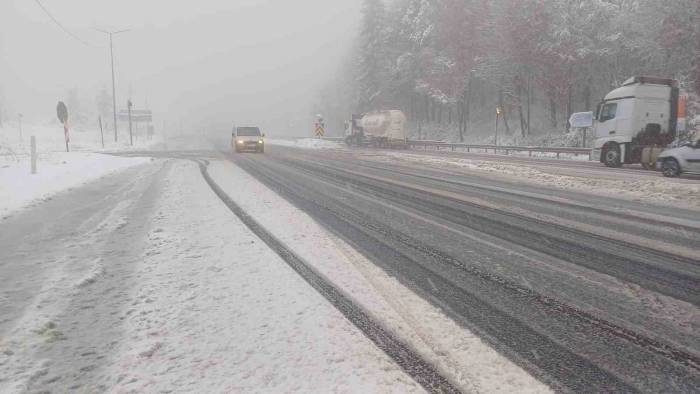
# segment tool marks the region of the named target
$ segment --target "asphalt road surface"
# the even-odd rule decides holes
[[[700,212],[599,197],[592,201],[591,195],[493,179],[487,175],[472,175],[411,165],[378,162],[351,151],[330,151],[269,147],[267,155],[227,155],[231,160],[350,243],[378,266],[443,310],[457,322],[477,333],[494,347],[553,388],[583,392],[694,392],[700,385]]]

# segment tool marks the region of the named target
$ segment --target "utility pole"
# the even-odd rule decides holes
[[[115,142],[119,141],[118,140],[117,111],[116,113],[116,94],[115,75],[114,66],[113,43],[113,35],[114,35],[130,31],[128,30],[110,31],[106,31],[98,29],[94,29],[105,34],[109,35],[110,47],[111,68],[112,84],[113,102],[114,130],[114,134]]]

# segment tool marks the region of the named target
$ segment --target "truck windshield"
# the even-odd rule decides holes
[[[602,109],[600,112],[599,120],[600,122],[604,122],[610,120],[615,119],[617,111],[617,108],[618,104],[616,103],[608,103],[603,105]]]
[[[240,136],[261,136],[261,133],[259,128],[255,127],[242,127],[237,129],[237,135]]]

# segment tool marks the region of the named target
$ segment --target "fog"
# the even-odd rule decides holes
[[[274,135],[304,135],[311,132],[312,106],[320,88],[332,75],[357,32],[359,5],[356,0],[210,0],[201,2],[157,0],[40,0],[42,4],[66,30],[50,19],[35,0],[1,0],[0,5],[0,98],[6,120],[21,112],[28,121],[43,122],[54,120],[56,101],[64,100],[71,89],[77,91],[81,110],[91,120],[97,116],[96,97],[106,87],[111,95],[108,36],[94,29],[130,31],[114,36],[118,107],[123,108],[129,96],[138,108],[148,107],[154,111],[154,124],[160,128],[167,121],[168,128],[189,131],[229,128],[233,124],[258,124]]]

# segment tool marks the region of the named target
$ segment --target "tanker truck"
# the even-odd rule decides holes
[[[597,108],[593,127],[595,138],[594,148],[592,154],[593,160],[599,161],[609,167],[617,168],[625,164],[641,164],[648,169],[654,169],[659,154],[679,137],[679,132],[685,131],[685,97],[681,95],[678,82],[671,79],[638,76],[628,79],[618,88],[607,94]]]
[[[352,115],[352,119],[346,123],[345,141],[348,145],[363,146],[367,145],[377,147],[392,147],[407,148],[407,140],[406,117],[402,111],[396,110],[387,110],[385,111],[376,111],[361,115]]]

